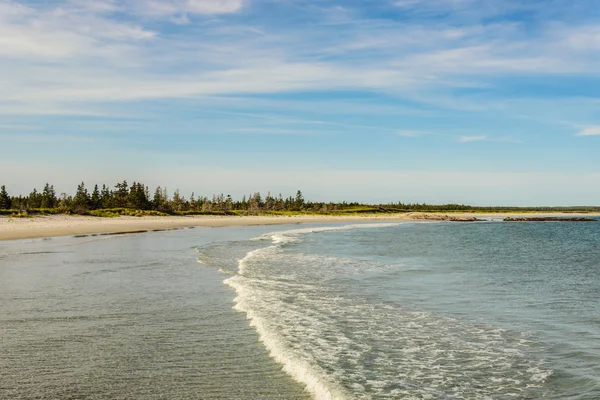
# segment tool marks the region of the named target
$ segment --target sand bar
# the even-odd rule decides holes
[[[0,240],[14,240],[73,235],[131,233],[158,230],[162,230],[201,226],[219,227],[232,226],[267,225],[295,224],[300,223],[356,222],[417,221],[443,219],[449,215],[430,213],[410,213],[406,214],[381,214],[374,216],[312,216],[308,215],[292,216],[201,216],[141,217],[133,217],[123,216],[116,218],[104,218],[84,216],[69,216],[65,215],[39,216],[28,218],[22,218],[0,217]],[[501,218],[510,214],[495,214],[491,215],[471,214],[451,214],[451,218],[462,217],[467,218],[471,217],[484,218],[490,217]],[[551,214],[518,214],[524,216],[530,215],[575,216],[572,214],[565,214],[553,213]],[[587,216],[597,216],[600,214],[583,214]]]

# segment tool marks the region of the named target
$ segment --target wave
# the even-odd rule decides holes
[[[357,229],[366,229],[392,227],[402,225],[399,223],[382,223],[378,224],[355,224],[336,227],[327,227],[307,228],[268,233],[252,240],[270,240],[273,245],[248,252],[238,263],[238,275],[223,281],[237,292],[237,296],[234,300],[236,310],[246,313],[251,325],[256,329],[262,342],[268,350],[272,358],[283,366],[284,371],[301,383],[305,384],[307,390],[320,400],[343,399],[348,397],[341,387],[326,379],[322,372],[316,371],[314,365],[294,355],[290,350],[288,344],[275,332],[270,329],[267,321],[256,312],[246,299],[257,295],[244,284],[243,276],[245,275],[247,265],[251,260],[266,256],[277,251],[282,245],[300,240],[300,235],[315,233],[330,232]]]
[[[235,290],[234,309],[245,313],[272,358],[282,365],[285,372],[304,385],[315,399],[428,398],[489,398],[495,395],[518,398],[529,391],[539,394],[546,380],[552,373],[540,360],[529,358],[533,341],[525,334],[509,332],[489,326],[477,325],[419,310],[413,310],[371,299],[372,294],[359,278],[349,282],[348,275],[366,273],[385,273],[398,270],[398,265],[309,253],[298,251],[304,235],[345,230],[394,227],[401,224],[358,224],[339,227],[308,228],[269,233],[253,240],[270,241],[269,245],[248,251],[239,261],[237,274],[223,281]]]
[[[327,227],[306,228],[275,232],[268,233],[252,240],[269,240],[276,244],[281,244],[293,242],[300,240],[300,235],[315,233],[333,232],[340,231],[360,229],[366,229],[383,228],[396,227],[405,224],[401,223],[374,223],[370,224],[352,224],[343,226]]]

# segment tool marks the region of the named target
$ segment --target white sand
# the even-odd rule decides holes
[[[53,216],[38,216],[30,218],[22,218],[0,217],[0,240],[10,240],[59,236],[110,233],[128,233],[152,230],[172,229],[199,226],[211,226],[216,227],[254,225],[269,225],[324,222],[350,222],[432,220],[448,218],[446,214],[422,213],[410,213],[408,214],[380,214],[376,216],[346,216],[342,217],[328,216],[201,216],[175,217],[136,217],[100,218],[96,217],[59,215]],[[452,218],[474,216],[480,218],[493,216],[499,218],[509,214],[480,215],[474,214],[451,214]],[[519,216],[575,216],[574,214],[520,214]]]
[[[45,237],[102,233],[122,233],[152,230],[172,229],[197,226],[211,226],[216,227],[231,226],[287,224],[317,222],[336,222],[377,220],[381,218],[310,216],[292,216],[288,217],[280,216],[225,216],[196,216],[180,217],[176,216],[168,217],[133,217],[123,216],[116,218],[104,218],[80,216],[54,215],[52,216],[38,216],[30,218],[20,218],[0,217],[0,240],[9,240]]]

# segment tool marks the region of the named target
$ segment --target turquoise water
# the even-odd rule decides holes
[[[0,399],[58,398],[139,399],[308,399],[599,399],[600,391],[600,223],[520,223],[484,222],[478,223],[329,224],[270,227],[207,228],[103,238],[64,238],[0,243]]]

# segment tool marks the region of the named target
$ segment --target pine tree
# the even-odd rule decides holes
[[[0,188],[0,209],[4,209],[6,210],[11,209],[11,199],[6,190],[5,186],[3,184]]]
[[[296,210],[302,210],[304,205],[305,201],[303,197],[302,192],[299,190],[298,189],[296,196],[294,200]]]
[[[148,208],[149,204],[149,200],[146,195],[146,190],[143,184],[134,182],[131,187],[129,191],[127,205],[130,208],[138,210],[144,210]]]
[[[172,204],[172,208],[176,211],[183,211],[183,206],[185,201],[184,197],[180,195],[179,189],[177,189],[174,193],[173,198],[171,202]]]
[[[101,197],[97,183],[94,187],[94,189],[91,197],[90,206],[91,209],[99,209],[101,206]]]
[[[162,190],[160,186],[158,186],[154,192],[154,196],[152,201],[152,205],[153,209],[158,211],[162,211],[164,207],[164,203],[162,194]]]
[[[114,207],[124,208],[127,207],[128,200],[129,188],[127,183],[125,180],[121,183],[115,184],[115,189],[113,193]]]
[[[42,200],[42,195],[34,188],[32,192],[30,194],[27,201],[27,207],[30,208],[40,208]]]
[[[197,211],[198,209],[198,205],[195,198],[195,194],[196,193],[192,192],[190,198],[189,203],[190,201],[190,210],[193,211]]]
[[[100,194],[100,208],[105,209],[107,209],[112,208],[113,204],[113,197],[111,192],[105,184],[103,184],[102,187]]]
[[[72,205],[76,208],[75,212],[81,213],[85,212],[90,206],[91,200],[88,192],[83,181],[78,187],[75,197],[73,198]]]
[[[43,190],[41,197],[41,201],[40,206],[42,208],[54,208],[57,204],[58,203],[58,199],[56,198],[56,194],[53,186],[48,183],[46,183]]]

